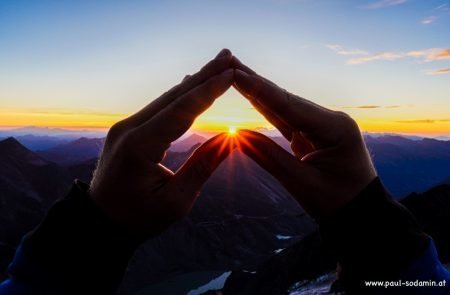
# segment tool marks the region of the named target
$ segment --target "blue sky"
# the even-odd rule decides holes
[[[239,58],[262,74],[291,91],[329,107],[346,111],[355,117],[364,129],[371,131],[392,131],[396,132],[450,134],[450,1],[418,0],[378,0],[356,1],[307,0],[211,1],[4,1],[0,3],[0,119],[0,125],[105,126],[137,110],[175,84],[187,74],[195,71],[224,47],[231,49]],[[231,116],[237,108],[246,109],[250,107],[231,90],[202,120],[215,121],[218,115]],[[259,115],[243,111],[241,116],[256,125],[266,126]]]

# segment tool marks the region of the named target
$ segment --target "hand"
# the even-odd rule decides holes
[[[186,77],[183,82],[164,94],[137,113],[114,125],[108,133],[105,146],[91,184],[90,194],[94,202],[108,217],[127,228],[136,235],[143,238],[158,234],[176,221],[188,214],[204,182],[232,150],[234,146],[226,144],[227,135],[219,134],[200,146],[179,170],[175,173],[160,164],[170,144],[187,131],[193,123],[196,117],[212,105],[215,99],[224,93],[233,84],[233,69],[230,69],[231,53],[224,49],[220,54],[194,75]]]
[[[239,131],[241,150],[277,178],[311,216],[318,218],[329,216],[348,203],[370,183],[376,176],[376,172],[356,122],[345,113],[329,110],[288,92],[262,77],[233,57],[232,63],[235,68],[235,88],[248,99],[257,110],[280,131],[291,144],[293,154],[288,152],[264,135],[250,131]]]

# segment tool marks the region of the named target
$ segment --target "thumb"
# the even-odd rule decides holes
[[[204,143],[194,151],[194,152],[178,171],[175,174],[171,181],[171,184],[178,188],[182,188],[182,191],[188,196],[192,196],[197,197],[198,193],[203,185],[217,168],[236,147],[236,139],[226,133],[222,133],[213,137]]]

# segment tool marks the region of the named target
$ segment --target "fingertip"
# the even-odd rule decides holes
[[[232,55],[231,51],[229,49],[225,48],[223,49],[216,55],[215,59],[225,57],[231,57]]]

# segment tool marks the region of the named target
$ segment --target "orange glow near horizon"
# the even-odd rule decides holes
[[[28,126],[85,130],[106,130],[115,123],[127,117],[130,114],[121,114],[65,110],[51,110],[47,111],[37,110],[0,110],[0,129],[9,129]],[[226,132],[232,134],[240,129],[263,130],[269,131],[275,128],[264,119],[247,101],[241,98],[233,99],[221,99],[195,121],[192,130],[201,132],[212,133]],[[422,117],[417,120],[408,120],[417,117],[402,112],[385,114],[377,113],[377,110],[364,110],[365,113],[348,110],[344,110],[350,113],[357,121],[362,131],[381,133],[413,134],[427,136],[450,136],[450,120],[444,118],[440,120],[431,120]],[[368,119],[369,115],[374,116]]]

